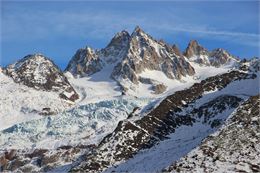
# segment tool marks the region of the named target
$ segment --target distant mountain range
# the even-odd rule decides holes
[[[126,31],[122,31],[116,34],[105,48],[97,50],[88,47],[79,49],[68,63],[67,68],[63,71],[48,58],[41,54],[28,55],[13,64],[0,68],[0,92],[4,94],[0,98],[0,171],[25,172],[70,172],[201,172],[235,172],[239,171],[252,172],[260,172],[259,161],[260,145],[259,87],[260,63],[259,58],[253,58],[249,60],[241,60],[220,47],[211,51],[203,47],[195,40],[190,41],[185,51],[181,51],[176,44],[171,45],[161,40],[156,40],[137,26],[131,34]]]

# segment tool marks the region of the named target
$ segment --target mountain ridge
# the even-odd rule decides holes
[[[224,153],[229,153],[228,147],[235,140],[212,138],[212,134],[226,128],[227,124],[234,118],[239,122],[237,126],[230,126],[232,133],[237,131],[240,122],[246,124],[249,129],[246,133],[250,144],[257,145],[255,137],[247,134],[254,128],[259,125],[256,114],[254,101],[258,103],[260,67],[259,57],[249,60],[240,60],[223,49],[216,49],[209,51],[193,39],[189,44],[183,54],[178,46],[169,44],[162,40],[157,40],[143,31],[140,27],[136,27],[131,34],[124,30],[115,34],[106,47],[102,49],[96,50],[88,46],[78,50],[69,62],[67,67],[63,72],[48,58],[41,54],[29,55],[18,61],[0,70],[0,92],[4,93],[0,99],[0,171],[26,172],[151,172],[176,171],[180,170],[191,171],[204,167],[199,164],[212,164],[206,171],[211,171],[220,167],[214,163],[225,162],[218,154],[223,154],[222,150],[214,148],[218,155],[212,154],[212,146],[203,140],[213,143],[220,141],[229,144],[221,146],[226,148]],[[246,160],[237,170],[248,167],[245,171],[259,170],[255,160],[245,157],[243,151],[240,158]],[[196,156],[192,155],[193,151],[200,153],[200,148],[204,154]],[[194,165],[194,157],[202,161]],[[254,112],[254,117],[246,110],[248,108]],[[236,164],[237,160],[232,160],[232,168]],[[255,154],[259,156],[259,150],[254,150]],[[236,111],[241,113],[236,116]],[[240,140],[239,145],[244,145]],[[206,157],[210,162],[205,162]],[[248,147],[247,143],[243,146]]]

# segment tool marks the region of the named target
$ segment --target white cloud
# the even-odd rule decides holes
[[[205,25],[200,24],[188,23],[191,21],[182,21],[180,17],[172,15],[170,22],[166,16],[165,19],[156,19],[152,20],[144,14],[143,16],[136,16],[124,15],[103,11],[75,11],[71,12],[63,11],[50,11],[52,12],[38,11],[34,10],[33,13],[30,11],[25,11],[22,13],[16,13],[16,12],[8,14],[2,16],[2,36],[4,41],[14,41],[20,39],[36,40],[41,39],[52,39],[52,37],[62,36],[71,37],[80,37],[96,39],[109,39],[114,33],[124,29],[133,29],[135,25],[141,25],[146,30],[154,32],[161,32],[166,34],[172,32],[182,32],[191,33],[194,35],[198,35],[205,38],[223,39],[228,41],[241,40],[238,44],[242,44],[252,46],[259,46],[259,34],[253,33],[248,33],[232,31],[227,31],[216,28],[211,28]]]

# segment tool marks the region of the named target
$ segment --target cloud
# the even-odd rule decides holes
[[[177,13],[167,14],[163,19],[162,16],[148,16],[152,13],[143,12],[141,16],[130,14],[126,14],[119,12],[114,12],[103,10],[89,10],[89,8],[85,10],[56,11],[52,10],[48,11],[33,9],[28,11],[23,11],[19,10],[8,13],[4,13],[2,17],[2,37],[3,41],[10,41],[25,40],[32,41],[46,39],[56,39],[52,37],[68,37],[73,38],[82,37],[88,39],[88,38],[100,40],[105,38],[108,39],[117,32],[123,29],[132,30],[137,25],[141,25],[146,31],[154,33],[159,32],[165,35],[172,33],[177,33],[181,32],[186,33],[190,33],[197,36],[210,39],[218,39],[233,42],[239,40],[236,44],[246,45],[255,47],[259,46],[259,34],[254,33],[238,32],[231,30],[224,30],[220,28],[208,27],[207,24],[196,23],[193,18],[186,17],[185,20]],[[196,15],[196,14],[193,13],[189,16]]]

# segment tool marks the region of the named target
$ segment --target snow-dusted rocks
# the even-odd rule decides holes
[[[127,49],[130,36],[127,31],[123,31],[118,33],[117,33],[111,41],[107,46],[106,48],[99,50],[94,50],[89,47],[87,47],[83,49],[79,49],[76,53],[72,58],[67,67],[64,71],[68,71],[71,73],[75,76],[79,75],[80,76],[89,76],[100,71],[105,67],[115,63],[122,58],[125,54]]]
[[[241,164],[231,171],[245,170],[250,171],[259,171],[257,157],[251,146],[255,149],[260,147],[254,143],[259,142],[243,131],[247,128],[251,133],[259,121],[255,116],[250,121],[246,116],[255,112],[252,105],[255,99],[236,116],[233,112],[239,112],[238,107],[251,96],[259,94],[259,59],[245,60],[239,61],[222,48],[208,51],[195,41],[191,42],[183,55],[176,45],[169,45],[162,40],[156,41],[138,26],[131,35],[126,31],[118,32],[104,49],[95,50],[88,47],[78,50],[69,63],[64,74],[49,60],[43,56],[38,54],[28,56],[0,72],[0,93],[7,93],[0,97],[0,171],[25,172],[67,172],[71,171],[88,172],[159,172],[181,158],[188,154],[186,162],[182,164],[181,170],[188,171],[196,170],[202,172],[203,165],[211,165],[204,172],[210,172],[220,168],[222,164],[235,167],[237,160],[228,164],[225,160],[234,159],[230,156],[218,157],[223,152],[229,152],[228,147],[234,143],[249,153],[249,157],[243,157],[247,153],[234,150],[232,154],[239,157]],[[195,161],[188,153],[198,146],[208,136],[218,130],[231,116],[232,122],[229,131],[214,142],[211,135],[208,139],[211,145],[205,143],[205,154],[196,156],[200,162]],[[232,139],[237,137],[234,131],[239,131],[241,126],[245,127],[238,137],[243,139],[242,143]],[[77,91],[80,99],[73,103],[71,99]],[[233,122],[232,116],[237,118],[238,125],[232,126]],[[217,149],[219,142],[224,145]],[[247,138],[251,140],[244,143]]]
[[[185,55],[190,61],[195,62],[202,65],[212,66],[219,67],[223,65],[233,65],[238,62],[238,59],[230,54],[225,50],[220,48],[216,49],[212,50],[214,51],[209,51],[200,45],[196,40],[192,40],[188,45],[184,53],[184,57]]]
[[[233,65],[239,61],[236,57],[233,56],[225,50],[220,48],[216,49],[215,48],[212,52],[211,50],[209,57],[209,61],[212,66],[214,66],[218,67],[222,65]]]
[[[106,48],[99,50],[93,50],[89,48],[79,49],[70,62],[65,70],[70,72],[75,76],[79,75],[82,76],[89,76],[95,73],[102,73],[105,68],[110,70],[105,73],[110,73],[110,77],[116,81],[123,88],[124,92],[129,89],[134,90],[133,88],[144,81],[141,79],[140,74],[146,70],[155,71],[160,71],[166,78],[179,80],[186,76],[190,76],[195,73],[194,69],[186,59],[181,54],[176,45],[172,46],[162,41],[157,41],[143,31],[140,27],[136,27],[134,31],[130,36],[127,31],[123,31],[116,34]],[[164,84],[154,80],[150,82],[151,88],[155,88],[159,83],[161,87]],[[154,94],[160,93],[152,89]],[[145,81],[144,84],[148,84]]]
[[[68,71],[76,75],[82,75],[86,74],[90,75],[99,71],[102,69],[102,65],[101,61],[96,54],[94,50],[89,47],[87,47],[83,49],[79,49],[76,53],[72,58],[67,67],[65,71]]]
[[[72,101],[76,101],[79,97],[62,72],[51,60],[40,54],[35,54],[33,55],[28,55],[23,58],[15,63],[8,66],[5,71],[8,76],[12,77],[15,82],[18,83],[23,84],[29,87],[33,88],[37,90],[49,91],[58,92],[61,98]]]
[[[140,83],[138,74],[146,70],[155,70],[163,72],[168,78],[173,79],[180,79],[184,76],[189,75],[193,75],[194,71],[193,67],[182,57],[177,55],[176,48],[174,49],[170,46],[165,43],[160,43],[144,32],[140,27],[136,27],[133,33],[132,33],[127,54],[123,59],[113,70],[112,77],[120,83],[123,79],[129,79],[132,83],[136,84]]]
[[[156,163],[164,159],[158,156],[154,150],[159,149],[161,141],[170,138],[169,134],[173,136],[178,129],[186,127],[191,128],[190,133],[194,132],[198,123],[206,128],[203,131],[203,135],[198,132],[201,136],[193,138],[198,138],[195,143],[190,142],[186,145],[190,147],[183,149],[179,146],[175,146],[181,150],[185,150],[182,152],[175,150],[180,153],[175,157],[168,157],[174,160],[179,158],[184,155],[204,138],[223,123],[228,117],[232,111],[238,107],[240,102],[246,97],[245,93],[250,94],[250,92],[254,94],[258,92],[256,84],[257,80],[256,75],[237,71],[234,71],[217,76],[211,77],[193,85],[191,88],[177,92],[167,97],[155,108],[141,119],[136,121],[126,120],[119,123],[115,131],[106,137],[103,140],[96,149],[93,155],[88,155],[79,165],[74,167],[71,171],[88,171],[86,172],[96,171],[101,172],[109,168],[108,172],[134,171],[141,172],[159,171],[165,167]],[[147,162],[145,168],[140,165],[136,171],[132,164],[143,163],[134,161],[135,156],[143,158],[149,157],[150,153],[154,153],[154,163],[150,165]],[[231,92],[231,88],[234,89],[238,85],[246,84],[246,86],[235,92]],[[191,140],[184,137],[181,141],[186,143]],[[130,166],[122,163],[129,159]],[[162,152],[166,152],[167,148],[161,147]],[[151,169],[155,163],[157,166],[156,170]],[[183,145],[179,140],[179,145]],[[147,151],[148,147],[152,149]],[[144,157],[141,155],[147,153]],[[252,88],[248,87],[253,84]],[[178,132],[176,135],[181,136]],[[169,160],[164,162],[170,163]],[[230,96],[226,92],[229,91]]]
[[[192,151],[186,156],[179,161],[175,162],[164,171],[169,172],[260,172],[260,149],[259,151],[260,145],[260,128],[259,124],[260,120],[259,114],[260,106],[260,96],[256,95],[251,97],[238,108],[232,115],[232,116],[222,128],[214,134],[206,138],[201,145]]]

